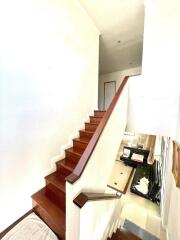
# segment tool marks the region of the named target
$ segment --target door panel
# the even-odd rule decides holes
[[[116,92],[116,82],[114,81],[110,81],[112,82],[105,82],[104,85],[104,108],[106,111],[109,106]]]

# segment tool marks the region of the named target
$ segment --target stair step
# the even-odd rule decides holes
[[[120,236],[122,238],[126,237],[126,239],[135,240],[141,240],[141,239],[133,234],[129,231],[124,228],[120,228],[122,229],[118,229],[117,232],[117,236]]]
[[[65,150],[66,155],[66,159],[68,159],[68,161],[72,163],[77,164],[83,152],[83,150],[81,153],[72,147]]]
[[[142,240],[127,230],[123,228],[121,229],[117,229],[116,233],[113,233],[112,237],[107,239],[108,240]]]
[[[81,138],[83,138],[81,137],[86,138],[90,140],[92,137],[94,133],[94,131],[92,132],[93,131],[81,130],[79,131],[80,137]]]
[[[59,178],[57,172],[55,172],[45,177],[46,183],[46,195],[54,202],[58,202],[60,205],[63,211],[65,212],[65,180],[63,178]]]
[[[32,196],[33,202],[33,208],[34,210],[43,220],[60,238],[60,239],[64,240],[65,238],[65,214],[63,210],[49,198],[46,194],[46,187],[37,192]]]
[[[76,149],[76,148],[79,149],[77,148],[85,149],[87,146],[89,142],[90,141],[86,141],[88,140],[84,138],[75,138],[77,139],[73,139],[73,148]]]
[[[101,116],[90,116],[90,123],[94,123],[99,124],[103,117]]]
[[[45,177],[46,183],[49,184],[53,184],[55,186],[60,190],[65,193],[65,180],[59,177],[58,176],[57,172],[55,172]]]
[[[97,129],[98,125],[99,124],[91,123],[85,123],[85,130],[91,131],[95,131]]]
[[[57,188],[56,185],[52,184],[47,184],[46,187],[46,195],[50,200],[56,204],[57,202],[58,204],[65,213],[66,210],[66,196],[65,192],[62,191]]]
[[[85,129],[79,131],[79,138],[73,139],[73,147],[69,148],[65,150],[65,159],[61,160],[56,163],[56,171],[53,173],[45,177],[46,183],[46,187],[37,192],[32,196],[33,204],[33,209],[40,217],[55,233],[61,240],[65,240],[65,233],[66,231],[65,226],[66,218],[65,214],[66,210],[66,199],[65,178],[70,174],[71,174],[78,163],[81,157],[98,126],[102,118],[106,111],[94,111],[94,116],[90,116],[90,123],[85,123]]]
[[[69,162],[68,159],[64,158],[66,159],[61,160],[56,163],[57,167],[57,172],[58,176],[65,178],[72,173],[76,165],[77,164],[73,164],[70,160]]]
[[[107,111],[101,110],[95,110],[94,112],[94,116],[98,116],[103,117],[106,112]]]

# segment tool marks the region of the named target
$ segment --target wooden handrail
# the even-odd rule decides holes
[[[83,192],[79,194],[73,201],[79,208],[81,208],[87,203],[85,202],[91,201],[108,200],[116,199],[120,199],[121,197],[121,195],[110,194],[98,193],[87,193]]]
[[[110,116],[113,111],[120,96],[128,80],[129,76],[126,76],[121,84],[112,101],[109,107],[104,115],[94,134],[86,148],[79,161],[77,165],[71,174],[66,177],[66,181],[67,181],[72,184],[79,179],[83,172],[87,163],[103,131],[107,123]]]

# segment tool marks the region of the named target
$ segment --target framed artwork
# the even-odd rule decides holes
[[[173,162],[172,171],[175,179],[176,185],[176,186],[180,188],[180,144],[176,143],[178,142],[173,141]]]

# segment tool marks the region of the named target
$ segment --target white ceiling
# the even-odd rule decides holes
[[[107,73],[111,72],[130,68],[140,66],[142,61],[143,36],[144,18],[144,0],[79,0],[81,4],[85,9],[88,14],[92,19],[99,30],[101,34],[100,41],[100,73]],[[119,44],[118,41],[122,41]]]

